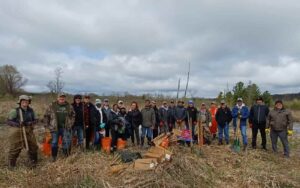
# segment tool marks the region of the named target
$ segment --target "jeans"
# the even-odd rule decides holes
[[[59,128],[58,131],[51,132],[52,140],[52,156],[56,157],[57,156],[58,148],[58,142],[60,135],[62,138],[62,144],[63,150],[69,150],[71,145],[72,137],[72,135],[71,130],[66,130],[68,129]]]
[[[247,145],[248,144],[247,135],[247,126],[245,125],[241,125],[240,128],[241,133],[243,141],[243,145]],[[236,127],[234,127],[234,131],[236,132]]]
[[[252,131],[252,147],[256,147],[256,145],[258,130],[259,130],[261,135],[262,141],[262,147],[264,147],[265,149],[266,145],[266,134],[265,130],[266,126],[265,124],[261,125],[259,125],[253,124]]]
[[[272,148],[274,152],[277,152],[277,143],[278,137],[279,137],[284,148],[284,155],[288,157],[289,157],[289,145],[288,141],[287,130],[279,131],[271,130],[270,136],[271,138],[272,144]]]
[[[227,122],[225,125],[225,126],[218,125],[218,132],[219,142],[222,142],[223,138],[223,132],[225,136],[225,140],[228,145],[229,141],[229,126]]]
[[[148,137],[146,138],[152,139],[153,134],[152,136],[152,131],[151,127],[142,127],[142,134],[141,136],[143,139],[146,135]]]
[[[83,126],[74,126],[73,129],[73,135],[76,135],[77,136],[78,144],[81,145],[83,144]]]

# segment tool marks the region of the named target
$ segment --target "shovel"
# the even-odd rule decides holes
[[[233,151],[237,153],[241,152],[240,151],[240,140],[239,136],[240,132],[239,134],[240,128],[240,122],[241,122],[240,118],[238,118],[238,122],[235,133],[235,137],[234,142],[232,148]]]

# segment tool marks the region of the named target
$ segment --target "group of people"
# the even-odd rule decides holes
[[[223,99],[218,107],[215,101],[208,107],[203,102],[198,110],[192,100],[188,101],[187,107],[184,106],[184,101],[178,100],[176,105],[174,99],[169,102],[163,101],[161,107],[157,107],[156,101],[145,100],[145,107],[140,110],[138,102],[132,102],[128,111],[123,101],[119,101],[111,106],[108,99],[101,100],[97,98],[93,104],[89,95],[75,95],[71,104],[66,101],[66,94],[58,94],[58,98],[48,106],[43,119],[46,129],[50,130],[52,139],[51,146],[52,160],[56,162],[58,151],[58,145],[59,137],[62,137],[62,149],[65,156],[70,155],[73,136],[77,137],[77,145],[84,150],[101,150],[101,139],[105,137],[112,137],[111,150],[116,150],[117,142],[120,138],[124,140],[130,139],[132,144],[143,147],[147,138],[147,145],[152,146],[152,140],[160,134],[166,134],[174,129],[187,130],[191,130],[192,141],[197,141],[197,128],[199,123],[203,125],[204,141],[208,145],[213,140],[218,138],[218,144],[223,145],[223,136],[225,136],[225,144],[229,144],[229,126],[232,121],[235,134],[238,128],[241,132],[243,143],[243,149],[246,150],[248,143],[247,133],[246,131],[248,122],[252,130],[252,148],[256,150],[256,143],[258,131],[260,131],[262,139],[262,148],[266,150],[266,132],[271,128],[270,134],[273,152],[277,152],[277,139],[279,137],[284,147],[284,155],[289,158],[289,148],[287,135],[292,133],[293,125],[291,113],[283,107],[283,102],[279,100],[275,102],[275,107],[269,113],[269,108],[263,102],[261,97],[257,98],[256,103],[249,109],[243,102],[242,98],[237,98],[237,103],[231,110]],[[38,122],[34,110],[30,107],[31,97],[24,95],[20,95],[18,103],[18,108],[12,109],[9,114],[7,123],[14,128],[9,138],[10,146],[8,157],[10,167],[15,167],[18,156],[22,149],[26,144],[30,159],[34,166],[37,162],[37,154],[38,148],[33,130],[33,126]]]

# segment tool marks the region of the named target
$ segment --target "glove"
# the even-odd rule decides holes
[[[266,128],[265,131],[268,135],[270,133],[270,129],[268,128]]]
[[[105,128],[105,123],[100,123],[99,127],[102,129]]]
[[[212,125],[211,121],[209,124],[209,127],[213,126]]]
[[[292,136],[293,134],[293,130],[288,130],[287,133],[288,131],[288,136]]]

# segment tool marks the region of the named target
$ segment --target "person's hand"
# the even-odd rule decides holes
[[[249,123],[249,127],[252,128],[253,128],[253,124]]]
[[[212,127],[212,123],[210,121],[209,126],[210,127]]]
[[[164,122],[162,121],[160,121],[160,126],[161,128],[164,124]]]
[[[270,133],[270,129],[268,128],[266,128],[265,131],[268,135]]]
[[[292,136],[293,134],[293,130],[288,130],[287,134],[288,132],[288,136]]]
[[[197,121],[194,121],[193,124],[196,125],[197,123]]]

